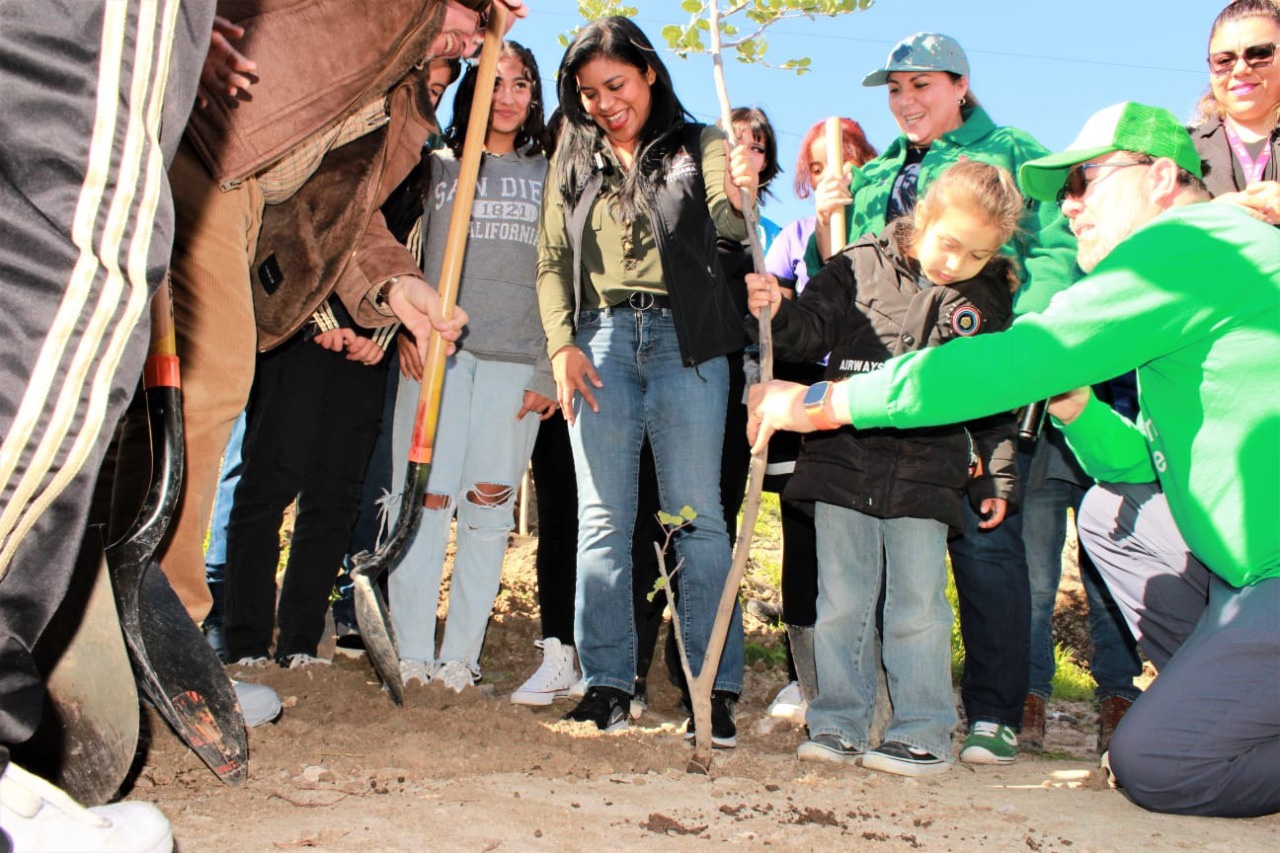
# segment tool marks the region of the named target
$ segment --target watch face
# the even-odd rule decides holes
[[[814,407],[819,406],[823,403],[829,384],[826,380],[810,386],[804,397],[803,404],[806,407]]]

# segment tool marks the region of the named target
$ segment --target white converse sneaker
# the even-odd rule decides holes
[[[278,695],[274,689],[266,685],[240,681],[231,679],[246,727],[253,728],[273,722],[282,714],[282,706]]]
[[[86,809],[60,789],[10,762],[0,777],[0,847],[24,852],[61,851],[142,851],[146,853],[169,853],[173,845],[170,823],[159,809],[149,803],[127,802]]]
[[[400,673],[403,684],[407,686],[414,681],[423,686],[429,685],[434,673],[434,662],[408,659],[402,659],[399,664]]]
[[[331,660],[304,653],[295,653],[285,656],[281,656],[277,658],[277,663],[281,666],[290,669],[297,669],[320,665],[327,666],[331,666]]]
[[[569,696],[572,688],[579,678],[576,663],[576,654],[573,648],[552,637],[535,641],[535,645],[543,650],[543,660],[539,667],[527,681],[511,694],[510,701],[515,704],[538,706],[550,705],[557,698]]]
[[[799,725],[804,725],[807,705],[800,686],[797,681],[792,681],[781,689],[767,708],[768,717],[787,720]]]
[[[474,685],[480,678],[480,672],[460,661],[444,661],[436,670],[432,677],[432,681],[441,683],[456,693],[461,693],[465,689]]]

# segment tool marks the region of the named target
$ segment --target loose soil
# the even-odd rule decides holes
[[[561,722],[567,701],[543,708],[514,706],[507,697],[540,662],[532,539],[514,536],[482,663],[484,682],[459,695],[439,685],[408,688],[404,708],[393,705],[364,659],[337,656],[331,665],[297,669],[236,670],[236,676],[275,687],[287,706],[279,722],[250,732],[251,778],[239,788],[224,787],[153,713],[148,716],[149,748],[128,797],[157,803],[172,820],[180,851],[264,851],[302,848],[371,851],[668,849],[727,842],[792,849],[1093,851],[1098,850],[1280,850],[1280,815],[1247,821],[1156,816],[1133,805],[1099,772],[1093,707],[1052,701],[1046,753],[1003,767],[971,768],[958,763],[949,773],[921,780],[795,761],[804,730],[766,718],[765,707],[786,679],[785,670],[759,661],[749,667],[738,719],[738,749],[717,752],[711,777],[685,774],[689,749],[659,655],[649,679],[652,705],[627,732],[604,736],[591,726]],[[781,630],[748,617],[749,642],[766,646],[780,642]],[[1062,602],[1067,621],[1079,625],[1082,595],[1068,583]],[[745,595],[775,601],[777,592],[750,582]]]

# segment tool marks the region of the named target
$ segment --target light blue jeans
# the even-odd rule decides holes
[[[579,500],[578,568],[575,607],[575,641],[587,684],[633,692],[635,674],[636,640],[632,598],[631,550],[637,506],[639,459],[644,436],[647,431],[654,454],[661,508],[673,514],[688,506],[697,511],[695,522],[675,535],[674,554],[666,557],[668,569],[679,563],[678,604],[684,643],[695,675],[699,673],[732,557],[720,497],[720,465],[728,387],[728,367],[723,357],[692,367],[683,366],[670,310],[617,308],[583,311],[579,317],[577,342],[600,375],[604,387],[592,389],[600,410],[595,413],[578,398],[570,434],[576,468]],[[742,690],[743,638],[740,610],[736,605],[713,688],[738,693]]]
[[[528,463],[540,421],[535,413],[516,418],[534,370],[533,366],[478,358],[463,350],[448,360],[427,493],[449,498],[441,509],[423,508],[420,528],[399,565],[388,575],[392,620],[401,659],[459,661],[477,669],[486,628],[500,581],[504,555],[514,523],[514,502],[522,474]],[[402,376],[398,394],[393,431],[393,459],[407,460],[420,388],[419,383]],[[438,657],[435,653],[436,612],[445,553],[456,511],[456,547],[444,636]],[[478,484],[497,487],[501,498],[491,504],[476,501]],[[493,496],[493,488],[478,491]]]
[[[818,570],[818,590],[815,653],[818,676],[818,695],[806,712],[810,735],[834,734],[861,749],[867,749],[876,693],[877,659],[882,656],[894,712],[884,740],[900,741],[951,762],[951,736],[957,721],[951,681],[949,644],[953,613],[945,595],[947,525],[932,519],[906,518],[879,519],[844,507],[819,502],[815,504]],[[877,643],[877,607],[884,583],[883,643]]]

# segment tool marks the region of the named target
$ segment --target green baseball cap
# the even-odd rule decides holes
[[[862,85],[868,87],[887,85],[889,73],[903,71],[935,71],[948,72],[968,77],[969,67],[967,58],[959,43],[953,38],[944,34],[921,32],[907,37],[896,44],[889,53],[883,68],[872,71],[863,78]]]
[[[1025,194],[1042,201],[1054,200],[1066,181],[1068,172],[1076,165],[1115,151],[1125,151],[1173,160],[1181,169],[1201,178],[1201,159],[1188,132],[1169,110],[1130,102],[1123,102],[1100,110],[1090,117],[1077,137],[1064,151],[1026,162],[1019,169],[1019,182]]]

